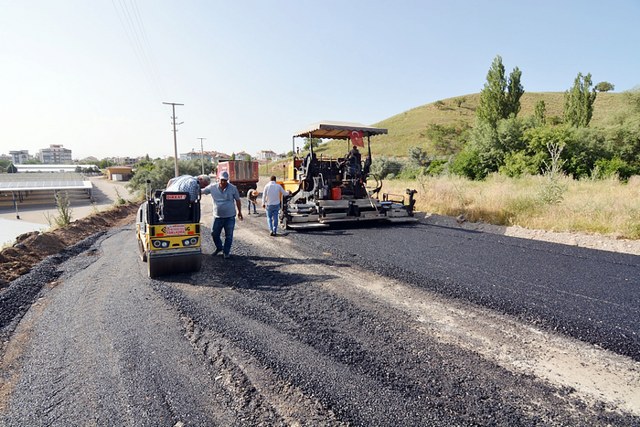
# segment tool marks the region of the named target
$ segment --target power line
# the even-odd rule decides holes
[[[127,4],[127,0],[118,0],[120,5],[116,4],[116,0],[112,0],[113,5],[130,45],[143,73],[151,83],[160,98],[164,97],[163,87],[157,72],[157,68],[153,59],[152,50],[150,46],[139,10],[134,0]]]

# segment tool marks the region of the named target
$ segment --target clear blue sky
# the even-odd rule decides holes
[[[174,155],[170,107],[161,102],[183,103],[176,109],[179,123],[178,153],[200,148],[200,137],[204,137],[204,149],[229,153],[243,150],[253,154],[267,148],[281,153],[291,149],[291,134],[311,123],[326,119],[372,124],[407,110],[442,99],[480,92],[494,56],[501,55],[507,72],[519,66],[526,92],[564,91],[571,87],[578,72],[592,74],[593,82],[609,81],[619,93],[640,85],[640,0],[545,0],[387,0],[198,0],[0,0],[0,154],[24,148],[33,154],[50,144],[61,144],[73,150],[73,157],[141,156],[164,157]]]

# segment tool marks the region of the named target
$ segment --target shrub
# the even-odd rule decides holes
[[[454,174],[474,180],[483,179],[487,176],[488,172],[484,166],[479,154],[476,150],[471,147],[465,147],[454,159],[451,164],[450,169]]]
[[[617,177],[625,180],[632,176],[635,171],[628,163],[618,157],[615,157],[611,159],[601,159],[597,160],[590,176],[595,179],[606,179],[614,177]]]
[[[512,153],[508,153],[505,158],[504,165],[499,168],[499,173],[511,177],[519,177],[523,175],[536,175],[539,171],[541,159],[529,155],[522,151]]]
[[[392,179],[402,171],[404,165],[402,161],[398,159],[394,158],[386,157],[382,156],[377,158],[373,160],[371,167],[371,173],[375,175],[380,178]]]

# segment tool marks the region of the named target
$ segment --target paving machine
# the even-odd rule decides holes
[[[142,261],[147,263],[148,275],[152,278],[175,273],[200,271],[202,258],[201,250],[200,199],[191,202],[188,192],[170,192],[156,189],[139,208],[136,221],[136,232],[140,254]]]
[[[411,222],[417,221],[413,214],[416,191],[407,189],[404,195],[381,193],[382,179],[369,172],[372,162],[370,137],[387,133],[387,129],[371,127],[356,123],[334,122],[319,122],[293,135],[294,154],[296,138],[309,138],[309,153],[303,157],[294,156],[286,175],[281,184],[291,194],[285,197],[280,215],[280,222],[286,229],[302,229],[326,227],[333,223],[357,222],[366,221]],[[338,139],[347,141],[347,151],[351,145],[364,147],[365,137],[367,145],[367,155],[364,162],[357,149],[342,158],[317,157],[311,142],[315,139]]]

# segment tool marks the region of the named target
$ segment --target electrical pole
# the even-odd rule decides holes
[[[176,105],[183,106],[184,104],[175,103],[163,102],[163,104],[172,106],[172,122],[173,126],[174,144],[174,153],[175,173],[175,177],[179,177],[177,145],[176,125],[180,125],[185,122],[177,123],[176,124],[175,107]]]
[[[200,140],[201,148],[201,159],[202,173],[204,176],[204,162],[203,145],[203,140],[207,138],[205,138],[199,137],[201,138],[197,138]]]

